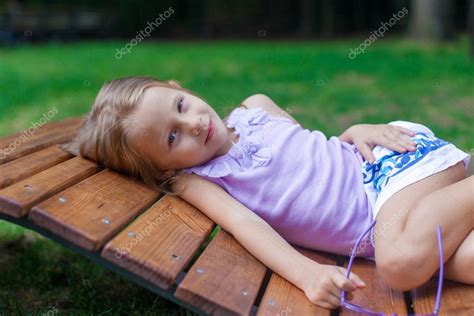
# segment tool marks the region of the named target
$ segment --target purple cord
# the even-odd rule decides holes
[[[440,302],[442,290],[443,281],[444,273],[444,268],[443,249],[443,245],[441,235],[441,225],[439,224],[438,223],[437,230],[438,246],[439,250],[440,264],[439,277],[435,307],[433,313],[437,316],[439,311],[440,306]]]
[[[354,248],[353,248],[349,262],[346,274],[346,278],[349,278],[349,276],[352,266],[353,261],[355,257],[355,252],[357,248],[361,241],[364,237],[372,228],[375,224],[377,220],[374,220],[367,230],[359,237]],[[374,313],[369,310],[367,310],[358,306],[348,303],[345,300],[345,290],[342,290],[341,295],[341,305],[347,307],[347,308],[355,311],[369,313],[373,315],[380,315],[382,314]]]
[[[441,296],[443,283],[444,271],[443,246],[441,235],[441,225],[438,223],[437,230],[438,248],[439,252],[440,264],[439,276],[435,306],[433,311],[433,315],[438,315],[440,306]],[[372,311],[353,304],[349,303],[345,301],[345,290],[341,290],[341,306],[342,306],[350,310],[371,315],[384,315],[384,313],[377,313]],[[351,270],[353,261],[355,257],[355,252],[357,248],[361,241],[364,237],[372,228],[375,224],[377,220],[374,220],[368,229],[359,237],[353,250],[352,251],[351,255],[347,269],[346,278],[348,278]]]

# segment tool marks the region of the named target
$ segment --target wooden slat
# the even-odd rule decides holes
[[[25,216],[32,206],[48,198],[54,194],[76,183],[98,171],[96,164],[88,160],[79,157],[75,157],[14,184],[1,190],[0,191],[0,212],[17,218]]]
[[[169,289],[180,273],[184,269],[215,226],[214,222],[194,207],[178,197],[166,195],[162,198],[106,245],[102,253],[102,257],[115,264],[122,267],[164,289]]]
[[[39,127],[35,130],[30,130],[27,128],[23,130],[0,138],[0,148],[3,148],[15,141],[15,140],[24,136],[28,137],[34,134],[39,135],[37,134],[45,133],[51,130],[58,130],[58,128],[62,128],[70,124],[71,120],[73,120],[76,118],[69,118],[64,120],[56,121],[51,121]]]
[[[374,262],[363,258],[355,258],[351,271],[358,275],[367,285],[365,289],[359,289],[353,292],[354,298],[350,301],[350,303],[375,312],[381,312],[385,314],[391,314],[395,313],[400,314],[407,314],[407,307],[405,303],[403,293],[387,286],[377,271],[376,267]],[[345,308],[341,308],[340,315],[360,315]],[[345,257],[344,267],[347,268],[349,258]]]
[[[0,165],[0,189],[4,188],[19,181],[42,171],[73,157],[75,156],[61,150],[57,144],[39,151]]]
[[[314,304],[308,299],[303,291],[276,273],[272,273],[270,280],[267,286],[263,297],[258,307],[257,316],[274,315],[331,315],[331,310],[322,308]],[[312,251],[298,247],[294,247],[302,254],[318,263],[336,265],[336,256],[322,252]],[[308,278],[317,278],[317,276],[308,276]]]
[[[32,134],[27,128],[23,130],[7,136],[0,138],[0,148],[4,148],[12,143],[17,139],[23,137],[30,137],[36,135],[42,135],[47,134],[53,132],[59,132],[65,128],[69,125],[74,124],[79,120],[83,121],[84,119],[80,117],[72,117],[68,118],[58,121],[51,121],[41,126],[35,130],[32,130]]]
[[[76,135],[84,120],[82,117],[75,117],[56,122],[51,122],[39,127],[37,131],[32,134],[28,134],[23,131],[2,139],[0,141],[0,164],[4,163],[53,145],[69,141]]]
[[[448,280],[444,278],[440,306],[439,315],[474,315],[474,286]],[[421,286],[411,291],[414,309],[417,314],[431,314],[435,305],[437,290],[437,283],[438,277],[435,276]],[[466,273],[472,273],[472,269],[471,271],[466,271]]]
[[[159,193],[138,181],[134,181],[118,173],[106,169],[55,195],[31,209],[28,219],[40,226],[47,229],[78,246],[90,251],[96,251],[120,231],[132,220],[159,198]]]
[[[262,283],[266,270],[265,266],[248,252],[228,233],[221,229],[211,241],[208,246],[194,264],[176,290],[175,297],[193,305],[209,314],[216,315],[249,315],[252,307]]]

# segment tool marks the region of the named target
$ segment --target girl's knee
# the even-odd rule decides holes
[[[423,260],[416,251],[412,251],[405,249],[402,251],[394,246],[393,250],[376,253],[375,257],[377,269],[382,278],[387,285],[392,288],[401,291],[409,290],[416,287],[425,282],[429,278],[428,271],[425,272],[423,268]]]

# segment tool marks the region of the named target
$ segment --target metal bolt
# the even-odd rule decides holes
[[[198,273],[203,274],[204,273],[204,269],[200,268],[199,268],[195,271]]]
[[[32,189],[32,186],[30,184],[26,184],[23,186],[27,189]]]
[[[275,301],[273,299],[269,299],[268,304],[273,306],[274,304],[275,306]]]
[[[60,196],[58,200],[60,201],[58,202],[65,203],[67,202],[67,199],[65,197],[61,196],[61,198]]]
[[[245,290],[241,291],[241,293],[242,295],[247,296],[249,293],[246,291]]]
[[[181,260],[181,256],[180,256],[173,254],[172,255],[173,259],[177,260]]]
[[[128,236],[133,237],[135,237],[137,234],[134,232],[128,232]]]
[[[104,218],[102,221],[103,223],[108,225],[109,223],[110,225],[110,222],[108,218]]]

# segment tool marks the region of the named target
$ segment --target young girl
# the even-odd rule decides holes
[[[320,264],[300,254],[290,244],[348,256],[358,237],[376,220],[372,233],[357,250],[357,255],[376,261],[377,269],[388,286],[403,291],[418,287],[434,275],[438,268],[436,226],[441,223],[446,278],[474,285],[474,274],[470,273],[474,256],[473,241],[474,177],[467,177],[466,171],[470,156],[449,143],[434,136],[433,132],[423,125],[402,121],[374,125],[360,124],[351,127],[338,137],[326,138],[322,132],[306,130],[269,98],[260,94],[249,97],[224,120],[202,99],[173,81],[162,81],[146,77],[130,77],[110,81],[103,85],[77,137],[65,148],[74,154],[93,160],[107,167],[139,178],[156,189],[175,194],[192,204],[231,234],[251,253],[265,265],[303,290],[311,302],[326,308],[340,307],[340,290],[348,291],[347,300],[352,298],[352,292],[366,285],[354,272],[345,278],[346,268]]]

